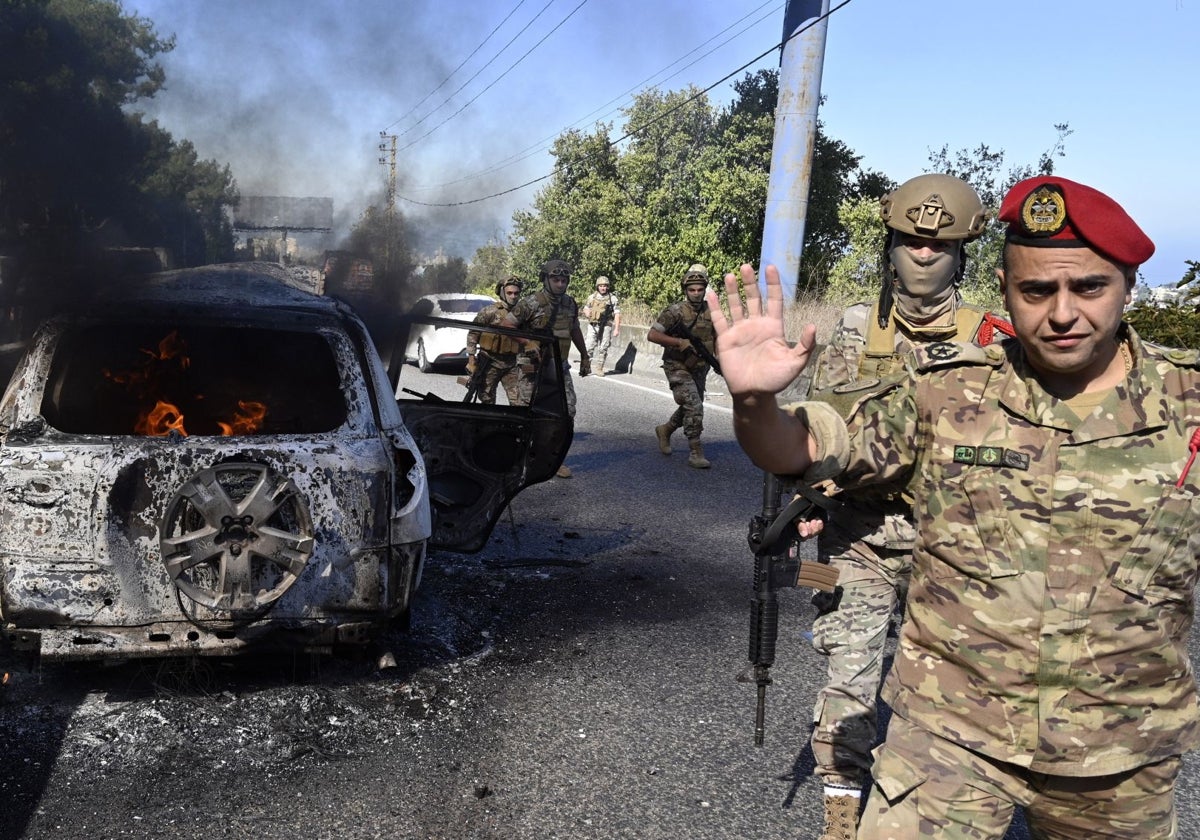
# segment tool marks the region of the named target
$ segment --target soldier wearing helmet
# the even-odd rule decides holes
[[[520,347],[515,339],[498,333],[472,330],[467,335],[468,369],[467,387],[473,388],[479,403],[494,404],[497,385],[502,383],[510,405],[522,405],[519,373],[517,359]],[[518,300],[524,286],[519,277],[513,275],[497,283],[495,290],[497,302],[482,309],[475,317],[473,323],[485,326],[498,326]]]
[[[825,525],[818,538],[818,557],[839,569],[839,597],[818,593],[815,599],[819,612],[812,630],[814,648],[827,656],[828,678],[816,701],[811,746],[825,789],[825,830],[821,840],[852,840],[855,836],[861,791],[868,776],[876,733],[876,697],[883,674],[884,646],[893,613],[902,607],[909,580],[915,531],[910,500],[898,493],[882,494],[860,491],[839,496],[846,503]],[[815,366],[809,398],[826,401],[844,414],[867,393],[896,379],[903,372],[906,356],[916,347],[933,342],[991,343],[997,330],[1012,335],[1008,323],[962,300],[958,290],[965,263],[964,245],[982,234],[989,216],[974,188],[962,180],[945,174],[923,174],[907,181],[881,199],[880,214],[887,229],[879,300],[857,304],[846,310]]]
[[[539,273],[542,288],[517,302],[505,316],[502,324],[507,327],[536,332],[550,332],[558,342],[562,367],[562,381],[569,416],[574,418],[576,409],[576,397],[570,370],[569,351],[573,344],[580,353],[580,377],[590,374],[590,359],[579,324],[579,308],[575,300],[567,291],[572,271],[568,263],[559,259],[551,259],[542,264]],[[521,371],[522,399],[524,405],[532,401],[543,359],[540,350],[527,342],[517,363]],[[556,473],[563,478],[573,477],[571,471],[564,462]]]
[[[706,267],[698,263],[690,266],[684,273],[680,283],[684,299],[669,306],[660,313],[647,334],[648,340],[664,347],[661,364],[678,407],[666,423],[656,426],[655,433],[660,451],[665,455],[671,454],[670,437],[676,429],[683,428],[689,447],[688,466],[707,470],[711,465],[705,456],[700,438],[703,430],[703,403],[707,377],[711,366],[696,345],[706,348],[708,358],[715,359],[715,333],[710,312],[704,297],[708,287],[709,277]]]
[[[612,290],[612,284],[608,277],[601,275],[595,280],[595,290],[586,300],[583,307],[583,316],[588,324],[586,339],[588,353],[594,362],[594,375],[598,377],[605,376],[607,354],[613,339],[619,337],[621,316],[617,295]]]

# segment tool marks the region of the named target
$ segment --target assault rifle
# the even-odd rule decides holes
[[[693,349],[717,374],[723,376],[719,362],[713,353],[706,347],[704,343],[693,334],[688,326],[681,319],[666,331],[666,335],[677,338],[685,338],[690,342]]]
[[[762,746],[764,738],[766,687],[772,683],[768,672],[774,662],[778,627],[779,608],[776,592],[780,588],[805,586],[828,592],[835,590],[839,571],[820,562],[802,562],[797,555],[801,539],[794,526],[797,521],[813,517],[816,508],[831,512],[842,504],[802,482],[793,488],[799,495],[780,511],[782,481],[772,473],[764,473],[763,507],[761,516],[752,517],[749,526],[748,541],[754,557],[754,596],[751,603],[749,657],[757,687],[757,702],[754,736],[755,746]]]
[[[476,402],[484,391],[486,375],[492,363],[491,357],[485,353],[477,351],[475,358],[475,370],[467,377],[459,377],[457,381],[467,387],[467,391],[463,399],[464,403]]]

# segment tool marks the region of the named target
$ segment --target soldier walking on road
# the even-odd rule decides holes
[[[709,355],[715,357],[715,334],[709,309],[704,297],[710,279],[706,267],[700,264],[693,264],[684,275],[680,285],[686,299],[670,305],[659,314],[647,335],[649,341],[664,347],[661,364],[678,407],[667,422],[656,427],[655,431],[660,451],[665,455],[671,454],[670,438],[675,430],[682,428],[689,445],[688,466],[704,470],[711,466],[704,453],[700,438],[703,430],[704,396],[710,364],[696,348],[697,342],[707,350]]]
[[[794,347],[785,340],[779,272],[767,266],[765,306],[750,266],[741,268],[747,303],[741,305],[737,277],[726,276],[731,318],[713,312],[738,442],[758,466],[775,474],[836,481],[845,489],[884,485],[913,493],[917,530],[906,616],[883,696],[893,711],[884,744],[874,751],[873,782],[856,840],[1001,840],[1021,805],[1032,837],[1171,840],[1179,834],[1174,791],[1184,753],[1200,746],[1200,700],[1188,653],[1200,548],[1200,471],[1193,463],[1200,446],[1200,351],[1165,348],[1142,341],[1122,317],[1138,275],[1155,246],[1118,203],[1095,189],[1053,174],[1017,182],[1002,201],[999,217],[1007,226],[999,283],[1017,339],[986,347],[944,341],[914,348],[903,377],[861,401],[847,420],[825,402],[779,407],[775,397],[801,373],[813,351],[816,328],[807,326]]]
[[[583,307],[583,317],[588,321],[588,330],[586,338],[587,351],[593,362],[594,375],[603,378],[606,374],[606,359],[612,340],[619,337],[621,317],[618,298],[611,290],[611,282],[607,276],[599,276],[595,284],[595,291],[586,300]]]
[[[522,405],[520,382],[520,372],[517,366],[517,357],[520,347],[516,339],[495,333],[469,330],[467,339],[468,365],[468,374],[471,380],[482,376],[477,392],[479,403],[494,404],[497,385],[502,383],[510,405]],[[486,326],[500,326],[510,310],[516,303],[523,288],[521,280],[515,276],[511,276],[496,286],[497,302],[484,308],[475,316],[474,323]]]
[[[825,828],[820,840],[854,840],[861,794],[868,777],[877,731],[877,694],[883,674],[885,644],[893,613],[903,604],[910,576],[912,544],[916,534],[909,497],[902,493],[868,490],[839,494],[842,505],[829,519],[819,537],[818,557],[839,570],[837,596],[819,592],[814,599],[820,611],[812,627],[812,646],[827,656],[828,679],[814,706],[811,744],[818,772],[824,783]],[[880,212],[887,229],[884,251],[884,276],[878,301],[855,304],[846,310],[815,365],[809,398],[828,402],[845,417],[862,394],[903,376],[905,359],[915,347],[935,342],[958,341],[989,345],[998,332],[1012,335],[1008,323],[961,299],[958,288],[965,264],[964,245],[984,232],[988,214],[975,190],[962,180],[943,174],[924,174],[909,180],[881,200]]]
[[[563,260],[553,259],[542,264],[539,274],[542,288],[517,302],[501,322],[506,327],[534,332],[549,331],[558,342],[562,367],[562,381],[568,414],[573,420],[576,409],[576,397],[570,369],[569,354],[572,343],[580,353],[580,377],[590,374],[590,359],[579,324],[579,311],[576,301],[567,292],[571,274],[571,266]],[[522,355],[527,358],[518,364],[526,369],[522,371],[523,404],[529,404],[538,380],[542,360],[537,350],[525,350]],[[564,462],[557,472],[559,478],[572,478],[572,472]]]

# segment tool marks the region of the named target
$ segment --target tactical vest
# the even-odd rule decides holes
[[[588,322],[594,325],[605,324],[613,320],[614,314],[613,294],[603,295],[593,294],[587,303],[587,307],[589,315]],[[598,305],[603,301],[605,301],[603,306]]]
[[[859,367],[859,379],[875,378],[882,379],[901,373],[904,368],[904,356],[897,354],[895,344],[896,320],[890,316],[885,327],[879,326],[879,304],[875,301],[868,317],[868,332],[865,351]],[[973,342],[979,337],[981,346],[992,343],[993,333],[989,330],[985,340],[981,334],[984,323],[989,323],[986,312],[971,305],[959,303],[955,313],[955,334],[938,340],[956,342]]]
[[[671,305],[664,313],[663,321],[671,310],[675,308],[679,323],[687,327],[688,331],[715,355],[716,335],[710,312],[706,305],[698,314],[687,302],[679,302]],[[673,346],[664,347],[662,358],[664,362],[668,361],[682,363],[690,370],[707,363],[691,350],[681,350]],[[682,337],[682,332],[675,333],[672,327],[666,327],[667,334]]]
[[[572,344],[571,327],[578,322],[578,310],[574,299],[564,293],[557,301],[545,290],[539,290],[532,295],[538,303],[538,310],[529,325],[534,331],[548,329],[558,340],[561,358],[566,361]]]
[[[508,336],[489,332],[481,332],[477,341],[478,347],[493,356],[513,356],[520,351],[520,346],[516,340]],[[487,325],[500,325],[510,310],[508,305],[504,302],[498,302],[488,309]]]
[[[866,345],[858,366],[858,375],[854,381],[813,392],[809,398],[828,402],[844,417],[848,416],[858,402],[871,393],[881,389],[904,373],[907,353],[898,353],[896,347],[896,320],[890,316],[885,327],[879,326],[878,303],[873,303],[867,318]],[[951,342],[970,343],[987,346],[993,343],[996,331],[1012,337],[1014,330],[1008,322],[970,304],[960,303],[955,312],[955,333],[935,342],[925,342],[909,339],[916,346],[931,343]]]

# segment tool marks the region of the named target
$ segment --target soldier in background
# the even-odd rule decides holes
[[[856,839],[908,838],[1001,840],[1021,805],[1032,837],[1170,840],[1179,834],[1174,792],[1184,753],[1200,746],[1200,704],[1187,646],[1193,622],[1200,530],[1200,352],[1145,343],[1122,318],[1138,274],[1155,246],[1118,203],[1092,187],[1047,174],[1015,183],[1002,202],[999,218],[1008,225],[998,280],[1017,338],[987,347],[941,342],[915,348],[903,378],[860,402],[848,421],[825,402],[779,407],[775,397],[802,372],[815,346],[815,327],[807,326],[794,346],[784,339],[782,290],[775,267],[767,266],[765,305],[749,265],[741,267],[747,303],[740,303],[738,277],[726,276],[731,317],[713,312],[739,443],[760,469],[813,482],[835,477],[845,489],[878,485],[909,489],[915,500],[917,532],[906,615],[882,697],[893,710],[884,744],[874,752],[873,783]]]
[[[482,380],[478,385],[476,391],[479,403],[494,404],[498,384],[503,384],[510,405],[523,405],[517,357],[521,347],[515,338],[490,332],[468,331],[467,342],[469,382],[481,376]],[[523,289],[522,281],[517,276],[511,276],[496,285],[497,302],[482,309],[476,316],[473,323],[486,326],[497,326],[502,324],[505,317],[518,300]]]
[[[583,317],[588,321],[588,330],[586,338],[587,352],[593,361],[594,375],[603,378],[606,374],[606,359],[612,340],[619,337],[621,317],[618,298],[611,290],[610,278],[600,275],[595,282],[595,291],[586,300],[583,307]]]
[[[558,342],[562,366],[562,386],[564,390],[568,414],[573,420],[576,409],[576,397],[570,370],[569,351],[573,343],[580,353],[580,377],[590,374],[590,359],[579,324],[579,310],[576,301],[567,292],[571,274],[571,266],[563,260],[551,259],[542,264],[539,274],[542,288],[518,301],[503,319],[502,326],[534,332],[549,331]],[[522,369],[522,405],[531,403],[542,361],[539,352],[520,340],[525,348],[519,365]],[[564,462],[557,472],[559,478],[572,478],[572,472]]]
[[[708,306],[704,298],[709,279],[706,267],[700,264],[693,264],[682,277],[681,287],[686,299],[670,305],[660,313],[648,332],[648,340],[663,347],[662,364],[668,383],[678,407],[667,422],[656,427],[655,432],[660,450],[665,455],[671,454],[670,436],[681,427],[689,444],[688,466],[704,470],[711,466],[704,453],[700,438],[703,430],[704,395],[710,364],[696,349],[695,342],[701,343],[708,351],[710,356],[715,356],[715,334]]]
[[[811,744],[818,774],[824,782],[825,828],[820,840],[854,840],[861,793],[868,779],[877,731],[877,694],[883,675],[885,644],[893,613],[903,604],[909,580],[915,527],[909,497],[899,492],[866,490],[838,495],[844,505],[830,517],[819,537],[818,557],[839,570],[837,594],[819,593],[814,599],[820,611],[812,627],[812,645],[827,658],[828,679],[814,706]],[[964,245],[983,233],[988,216],[976,191],[962,180],[945,174],[924,174],[906,182],[881,200],[880,214],[888,231],[884,243],[882,284],[878,301],[855,304],[846,310],[815,365],[808,398],[827,401],[845,417],[862,394],[903,376],[905,359],[916,346],[945,341],[990,344],[998,331],[1011,335],[1011,325],[964,301],[957,290],[965,269]]]

